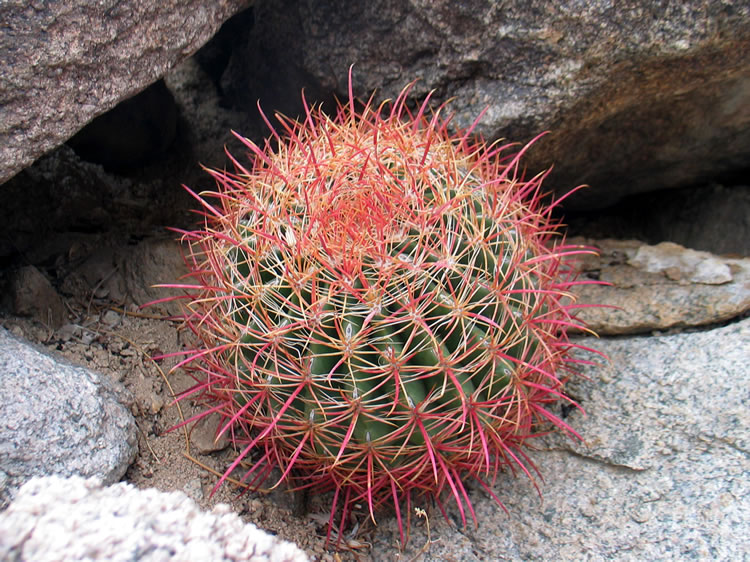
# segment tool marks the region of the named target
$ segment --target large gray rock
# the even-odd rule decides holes
[[[274,106],[292,112],[295,93],[304,85],[308,99],[330,89],[345,94],[347,68],[354,63],[354,90],[361,97],[378,88],[378,100],[395,96],[406,83],[419,79],[412,93],[419,97],[434,89],[436,102],[456,96],[452,106],[458,125],[467,126],[488,106],[478,130],[491,139],[502,137],[524,143],[548,128],[553,132],[531,153],[530,170],[556,165],[547,185],[564,191],[584,182],[594,186],[570,199],[569,207],[600,207],[630,193],[681,185],[722,171],[745,168],[750,147],[750,6],[745,0],[657,3],[647,0],[631,0],[614,4],[608,1],[527,2],[390,0],[362,5],[344,0],[256,2],[257,23],[244,49],[236,53],[222,84],[226,92],[252,112],[258,96],[269,110]]]
[[[106,488],[94,479],[47,477],[34,479],[23,486],[14,502],[0,517],[0,558],[7,561],[50,562],[59,560],[124,561],[160,562],[169,560],[194,561],[305,562],[308,557],[292,543],[282,541],[250,524],[246,524],[224,504],[219,504],[210,512],[204,512],[182,492],[163,493],[153,489],[139,490],[123,482]]]
[[[97,477],[107,484],[121,479],[138,451],[135,420],[122,401],[126,398],[123,387],[98,374],[43,353],[11,336],[7,330],[0,328],[0,395],[4,397],[0,409],[0,504],[8,501],[22,484],[34,476],[52,475]]]
[[[49,150],[65,141],[89,121],[157,80],[178,62],[193,53],[213,35],[225,19],[249,4],[249,0],[171,0],[155,2],[148,0],[89,2],[84,0],[37,2],[11,0],[0,3],[0,19],[3,23],[0,40],[3,63],[0,72],[0,183]]]
[[[742,560],[748,558],[747,530],[750,519],[750,374],[748,365],[750,319],[705,332],[655,337],[630,337],[579,342],[597,348],[611,358],[609,364],[584,370],[588,379],[578,378],[568,388],[587,413],[555,411],[583,436],[583,444],[555,436],[530,455],[546,480],[539,482],[543,500],[528,481],[501,474],[494,489],[509,511],[507,515],[478,487],[470,494],[480,526],[464,530],[445,523],[436,509],[430,519],[433,542],[424,560],[655,560],[678,559]],[[394,519],[382,519],[373,554],[398,535]],[[407,556],[422,547],[426,538],[424,526],[414,526]],[[457,521],[457,510],[451,507],[448,514]]]

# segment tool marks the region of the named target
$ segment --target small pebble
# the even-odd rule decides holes
[[[120,323],[121,319],[121,315],[113,310],[108,310],[101,316],[101,321],[106,325],[112,327]]]
[[[152,414],[157,414],[163,408],[164,404],[164,400],[161,396],[154,394],[151,398],[151,405],[150,409]]]
[[[201,501],[204,495],[203,490],[201,483],[200,478],[194,478],[187,482],[187,483],[183,488],[183,492],[192,499],[196,501]]]

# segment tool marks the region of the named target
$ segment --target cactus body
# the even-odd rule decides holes
[[[561,389],[572,361],[565,330],[576,323],[564,298],[572,279],[565,262],[580,249],[553,244],[554,225],[540,199],[541,174],[525,181],[519,172],[520,153],[506,154],[510,148],[469,141],[469,133],[451,135],[437,112],[426,118],[427,100],[414,115],[405,108],[406,90],[394,103],[355,110],[352,98],[333,119],[311,108],[299,123],[279,116],[278,147],[263,149],[242,138],[253,154],[253,166],[247,169],[235,161],[236,172],[211,171],[219,190],[198,197],[206,214],[205,229],[184,233],[195,284],[187,300],[186,319],[201,343],[187,361],[199,384],[192,390],[223,416],[222,431],[230,435],[240,452],[228,475],[243,459],[252,460],[245,480],[256,486],[275,466],[292,486],[334,491],[335,501],[346,512],[354,502],[367,503],[372,514],[383,504],[393,504],[401,524],[399,502],[415,492],[438,498],[448,488],[462,511],[470,505],[462,480],[472,476],[486,488],[503,465],[518,466],[529,474],[522,446],[540,421],[568,427],[548,410],[548,404],[564,397]]]

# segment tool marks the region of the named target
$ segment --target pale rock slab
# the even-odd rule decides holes
[[[600,256],[587,256],[579,266],[584,277],[593,277],[610,285],[584,285],[573,288],[577,304],[601,304],[605,307],[587,307],[579,309],[578,316],[591,329],[600,335],[611,335],[641,333],[713,324],[739,317],[750,309],[750,258],[730,258],[692,250],[667,241],[652,247],[636,241],[599,240],[595,241],[571,239],[571,242],[596,247]]]
[[[121,479],[137,453],[136,421],[124,403],[130,399],[122,386],[97,373],[42,352],[10,335],[4,328],[0,328],[0,394],[5,398],[0,408],[0,504],[9,501],[21,485],[32,477],[51,475],[97,477],[107,484]]]
[[[137,560],[142,562],[195,561],[303,562],[309,559],[302,551],[291,543],[280,540],[250,524],[246,524],[224,504],[219,504],[210,512],[204,512],[182,492],[163,493],[154,489],[140,490],[125,482],[105,487],[95,479],[48,477],[34,479],[24,485],[9,509],[0,515],[0,559],[19,562],[50,562],[60,560],[124,561]]]

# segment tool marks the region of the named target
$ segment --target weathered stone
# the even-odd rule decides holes
[[[230,441],[226,433],[217,438],[217,434],[220,428],[222,422],[222,418],[217,412],[200,419],[190,427],[190,442],[195,448],[197,453],[202,454],[207,454],[223,450],[230,445]]]
[[[518,470],[518,479],[504,473],[492,488],[510,512],[506,514],[476,485],[470,493],[479,526],[446,525],[437,509],[430,518],[432,540],[424,560],[593,560],[616,559],[651,560],[677,559],[738,560],[746,550],[750,503],[747,478],[750,473],[750,372],[747,367],[750,332],[750,319],[706,332],[654,337],[633,337],[594,341],[588,338],[578,343],[597,348],[610,357],[610,363],[585,369],[587,379],[576,378],[568,389],[587,412],[554,410],[584,438],[583,443],[557,435],[530,456],[545,480],[536,480],[543,498]],[[372,552],[376,552],[399,535],[394,518],[380,521]],[[413,525],[407,556],[414,555],[426,542],[425,525]],[[448,515],[455,521],[461,522],[457,509],[449,502]]]
[[[733,281],[729,263],[708,253],[691,250],[670,242],[664,242],[654,246],[643,245],[637,249],[634,256],[628,260],[627,264],[649,273],[659,273],[671,280],[682,284],[691,283],[713,285],[719,285]]]
[[[282,541],[250,524],[246,524],[224,504],[219,504],[208,513],[202,510],[182,492],[163,493],[154,489],[140,490],[124,482],[103,488],[95,479],[49,477],[33,479],[20,490],[17,498],[0,517],[0,559],[33,562],[51,560],[136,560],[147,562],[170,560],[190,560],[274,562],[303,562],[309,558],[292,543]]]
[[[435,104],[454,97],[455,124],[467,127],[484,108],[489,108],[477,129],[487,138],[526,142],[544,130],[553,131],[529,154],[529,170],[556,166],[546,185],[561,192],[583,183],[592,185],[567,201],[568,207],[602,207],[627,194],[683,185],[724,171],[745,168],[750,148],[750,5],[741,0],[713,3],[696,0],[669,4],[632,0],[614,5],[607,1],[524,2],[391,0],[364,5],[338,0],[311,2],[286,1],[256,2],[256,24],[244,49],[236,52],[222,83],[225,93],[251,111],[258,97],[267,109],[299,110],[292,96],[304,86],[308,100],[327,90],[345,94],[347,69],[354,64],[354,92],[365,99],[377,88],[377,99],[393,98],[405,84],[419,78],[412,95],[420,98],[435,89]]]
[[[720,257],[704,252],[699,252],[671,243],[648,246],[636,241],[589,241],[570,239],[600,248],[600,257],[588,256],[581,265],[584,275],[592,276],[611,285],[584,285],[574,288],[578,304],[603,304],[607,307],[587,307],[579,309],[578,316],[593,330],[601,335],[640,333],[717,323],[738,317],[750,309],[750,258],[738,259]]]
[[[249,0],[193,0],[189,2],[174,0],[155,2],[148,0],[109,1],[92,3],[83,0],[46,2],[29,2],[25,0],[9,0],[0,4],[0,19],[3,23],[3,31],[0,35],[0,50],[3,54],[3,64],[0,73],[0,183],[48,151],[68,139],[85,124],[160,78],[178,62],[193,53],[213,35],[224,20],[249,4]]]
[[[106,483],[115,482],[121,478],[136,455],[137,441],[135,421],[123,402],[126,398],[125,390],[119,385],[98,374],[41,352],[14,338],[5,329],[0,328],[0,393],[5,398],[0,406],[0,472],[1,477],[0,504],[10,499],[18,488],[33,476],[60,475],[96,476]]]
[[[663,458],[679,454],[698,461],[702,455],[714,456],[714,461],[722,461],[720,453],[733,451],[726,460],[748,466],[750,450],[750,371],[746,368],[750,346],[750,318],[722,328],[701,332],[663,336],[604,339],[593,346],[609,359],[583,373],[592,379],[574,378],[567,389],[583,406],[587,416],[575,416],[576,427],[581,428],[585,442],[569,441],[565,446],[582,455],[635,470],[658,469]]]
[[[2,296],[3,306],[13,314],[32,318],[53,330],[57,329],[64,324],[67,316],[65,306],[60,296],[46,277],[35,266],[25,266],[9,274],[10,278]]]
[[[176,240],[159,237],[152,237],[133,245],[122,245],[102,246],[94,251],[70,273],[63,288],[77,282],[92,288],[96,287],[98,292],[109,300],[124,306],[131,305],[142,306],[154,301],[184,294],[181,290],[161,288],[156,285],[179,282],[182,275],[187,273],[180,246]],[[183,312],[178,302],[163,302],[145,311],[156,314],[160,312],[177,315]]]

